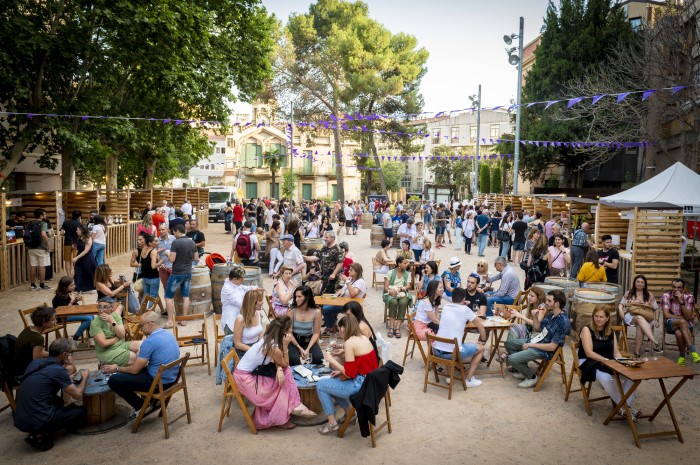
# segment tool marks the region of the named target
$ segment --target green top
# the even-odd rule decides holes
[[[121,340],[106,348],[96,344],[96,353],[99,360],[109,363],[113,363],[122,366],[127,364],[129,359],[129,342]],[[102,333],[107,339],[116,337],[115,328],[109,323],[103,320],[98,316],[92,320],[90,327],[90,335],[93,337]],[[111,314],[117,326],[123,324],[120,314],[116,311]]]

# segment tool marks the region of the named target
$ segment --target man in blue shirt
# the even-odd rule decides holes
[[[113,373],[108,382],[109,387],[135,409],[130,419],[134,419],[142,406],[144,400],[134,392],[137,391],[148,391],[161,365],[168,364],[180,358],[180,352],[178,344],[173,334],[163,329],[159,325],[160,316],[156,312],[148,311],[141,316],[139,324],[146,338],[141,345],[137,358],[133,365],[122,367],[115,365],[105,365],[102,370],[106,373]],[[176,381],[179,368],[175,367],[162,373],[162,380],[164,389],[168,388]]]
[[[579,229],[574,232],[572,237],[571,258],[571,266],[570,277],[575,278],[577,277],[578,273],[584,262],[584,258],[589,248],[590,244],[588,240],[588,236],[591,232],[589,223],[584,222]]]
[[[482,212],[477,215],[476,220],[476,234],[478,234],[478,257],[484,257],[484,252],[486,247],[488,236],[488,227],[490,221],[488,215],[489,211],[485,208]]]
[[[528,366],[528,362],[541,359],[550,360],[557,348],[563,346],[565,337],[570,333],[570,323],[568,315],[563,310],[566,304],[566,295],[560,290],[552,290],[547,294],[546,305],[547,314],[541,322],[537,316],[538,309],[533,310],[533,332],[541,331],[538,335],[530,339],[512,339],[505,342],[505,350],[509,353],[508,362],[516,371],[513,376],[517,379],[524,379],[517,386],[521,388],[530,388],[535,387],[539,379],[535,372]]]

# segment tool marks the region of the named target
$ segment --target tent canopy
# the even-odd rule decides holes
[[[679,162],[672,166],[647,181],[632,188],[617,194],[601,198],[601,202],[620,208],[638,207],[643,208],[681,208],[685,215],[700,215],[700,175]]]

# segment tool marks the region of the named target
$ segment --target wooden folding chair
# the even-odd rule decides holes
[[[377,284],[383,286],[384,282],[384,278],[386,277],[386,273],[378,273],[374,270],[383,266],[377,261],[376,257],[372,257],[372,264],[373,268],[372,277],[372,288],[376,288]]]
[[[31,314],[40,308],[49,306],[45,305],[21,310],[23,309],[18,309],[18,312],[22,320],[25,329],[33,325],[31,321]],[[61,331],[65,331],[65,325],[56,324],[57,325],[42,332],[45,340],[44,346],[46,350],[48,350],[49,342],[49,334],[54,333],[55,338],[61,338]]]
[[[412,341],[413,345],[410,351],[410,355],[412,360],[416,345],[417,345],[422,358],[425,365],[427,363],[427,359],[422,343],[417,336],[413,322],[417,312],[414,311],[407,316],[407,321],[408,331],[405,350],[402,364],[404,366],[409,353],[409,345]]]
[[[539,380],[534,389],[535,392],[539,391],[548,375],[554,365],[559,365],[561,370],[562,383],[566,387],[567,383],[566,376],[566,367],[562,347],[557,347],[557,349],[550,360],[540,360],[536,362],[539,364],[537,371],[537,375],[539,376]]]
[[[527,304],[527,299],[528,291],[521,290],[519,292],[514,300],[513,304],[504,306],[508,309],[514,309],[520,311],[523,307],[523,306]]]
[[[428,384],[436,386],[448,390],[448,400],[451,400],[452,389],[455,379],[455,368],[458,369],[461,375],[460,379],[465,391],[468,389],[465,381],[466,378],[461,357],[459,351],[459,344],[457,338],[451,339],[441,338],[430,334],[426,334],[426,339],[428,346],[427,362],[426,365],[423,391],[426,393]],[[433,345],[436,341],[453,345],[452,359],[444,359],[434,354]],[[448,386],[440,384],[439,376],[449,377],[450,379]],[[429,382],[429,373],[432,366],[435,378],[435,382]],[[438,372],[437,365],[443,365],[448,369],[447,373]]]
[[[16,409],[16,404],[14,392],[18,386],[13,380],[8,380],[0,377],[0,386],[6,397],[8,401],[8,405],[6,405],[0,408],[0,413],[10,407],[13,413],[14,413]]]
[[[219,324],[221,320],[222,316],[221,314],[212,314],[213,324],[215,336],[215,359],[214,366],[217,366],[219,350],[219,345],[225,336],[224,332],[219,330]]]
[[[224,417],[230,416],[230,411],[233,399],[235,398],[253,435],[258,432],[253,422],[249,412],[244,402],[243,397],[237,387],[235,380],[229,367],[229,364],[233,358],[236,365],[240,362],[235,349],[232,349],[222,361],[222,367],[226,377],[224,385],[224,390],[221,408],[221,412],[219,421],[218,432],[221,432]]]
[[[389,435],[392,431],[390,413],[391,400],[388,386],[386,392],[383,398],[385,406],[386,420],[377,426],[372,425],[371,421],[369,423],[370,435],[372,447],[376,449],[376,433],[386,427]],[[351,403],[349,412],[347,414],[345,421],[338,431],[337,436],[339,438],[343,438],[346,430],[356,411],[354,407]]]
[[[629,354],[629,347],[627,339],[626,328],[624,324],[619,326],[611,326],[611,329],[615,335],[618,340],[618,347],[619,351],[625,353]]]
[[[208,374],[211,375],[211,370],[208,341],[206,314],[201,314],[183,315],[176,315],[175,320],[175,324],[173,327],[173,333],[180,347],[193,347],[196,355],[198,346],[201,346],[201,353],[191,358],[192,359],[201,361],[190,365],[206,365],[208,370]],[[201,322],[201,329],[195,334],[181,334],[182,329],[177,322],[191,322],[189,321]]]
[[[581,392],[583,397],[585,408],[588,415],[592,417],[592,413],[590,403],[611,398],[608,395],[601,397],[590,399],[590,393],[593,382],[591,381],[584,383],[581,381],[582,373],[579,366],[578,350],[579,346],[578,342],[571,341],[570,344],[573,357],[571,368],[568,381],[566,385],[566,391],[565,400],[567,403],[571,392]],[[580,387],[577,389],[572,389],[572,384],[575,373],[578,379]]]
[[[186,381],[185,370],[190,354],[186,353],[184,356],[168,364],[160,366],[152,383],[149,391],[136,391],[136,394],[142,396],[144,401],[132,428],[132,433],[136,433],[145,415],[151,404],[152,399],[160,402],[160,411],[159,416],[162,417],[165,433],[165,438],[169,439],[169,425],[186,415],[188,424],[191,423],[191,416]],[[179,391],[183,392],[185,403],[185,412],[173,420],[169,424],[167,415],[167,407],[173,395]],[[179,367],[177,378],[166,390],[162,381],[162,373],[175,367]]]
[[[57,317],[57,321],[58,325],[63,328],[63,338],[69,338],[67,329],[69,325],[78,325],[82,324],[82,321],[74,321],[68,322],[68,317]],[[90,338],[87,334],[89,333],[85,332],[81,337],[81,342],[86,343],[87,349],[91,348]],[[52,306],[51,302],[45,301],[43,304],[44,307]]]
[[[143,334],[139,325],[141,315],[148,310],[148,303],[152,304],[150,310],[157,311],[156,308],[160,307],[160,314],[164,313],[164,308],[159,296],[153,297],[155,296],[145,295],[136,314],[132,314],[128,312],[128,305],[123,307],[122,312],[122,318],[127,334],[127,340],[140,340],[143,338]]]

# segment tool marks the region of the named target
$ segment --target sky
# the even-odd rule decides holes
[[[482,106],[506,105],[515,100],[517,87],[517,69],[508,63],[503,36],[518,32],[520,15],[525,18],[524,45],[536,38],[544,22],[548,0],[370,0],[363,0],[369,5],[369,16],[382,24],[393,33],[402,32],[416,36],[419,45],[425,48],[429,53],[427,72],[421,83],[421,92],[424,98],[424,112],[438,112],[471,107],[468,96],[477,94],[478,84],[482,84]],[[262,0],[263,5],[285,24],[291,13],[307,13],[311,0]],[[245,111],[249,106],[236,104],[237,111]]]

